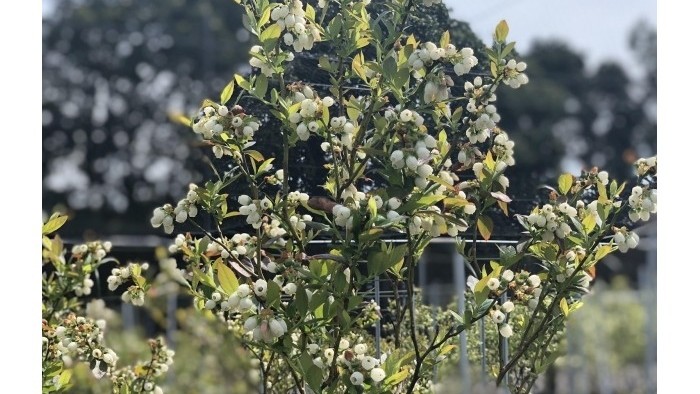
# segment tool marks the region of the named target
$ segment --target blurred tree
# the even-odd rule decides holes
[[[43,210],[49,211],[60,205],[70,209],[76,218],[65,229],[68,235],[82,235],[88,230],[104,233],[149,233],[148,219],[154,206],[180,198],[188,183],[198,181],[211,170],[207,158],[209,148],[198,146],[193,134],[168,119],[168,114],[179,113],[191,116],[205,97],[216,97],[234,72],[243,74],[249,72],[247,51],[253,43],[242,25],[241,8],[226,2],[186,0],[156,0],[145,2],[130,0],[66,0],[58,3],[43,21]],[[456,44],[476,48],[478,56],[483,45],[465,23],[451,20],[445,6],[423,8],[409,20],[409,28],[419,39],[437,41],[444,30],[453,27]],[[323,155],[318,147],[299,147],[292,176],[297,186],[312,193],[319,193],[318,186],[324,182],[325,172],[318,161]],[[321,45],[297,57],[292,77],[312,84],[328,82],[314,79],[319,56],[329,49]],[[242,101],[248,111],[262,117],[267,127],[263,128],[258,149],[265,152],[275,152],[278,128],[251,101]],[[379,13],[381,3],[372,6]]]
[[[631,164],[637,157],[653,155],[656,151],[656,32],[647,25],[640,24],[632,32],[631,44],[644,70],[643,79],[632,79],[628,70],[613,62],[604,62],[591,73],[587,72],[583,56],[575,52],[564,43],[556,41],[536,42],[526,56],[531,83],[516,91],[503,91],[499,98],[499,110],[503,119],[501,123],[516,142],[516,166],[511,174],[517,172],[511,183],[515,194],[528,195],[532,184],[551,182],[560,171],[567,170],[578,174],[578,170],[594,166],[603,167],[614,177],[627,178],[631,176]]]
[[[129,0],[69,0],[58,2],[43,22],[43,209],[49,211],[57,204],[67,205],[76,216],[66,231],[76,233],[98,225],[101,233],[148,231],[148,218],[154,203],[178,197],[189,183],[200,178],[199,173],[207,168],[193,138],[167,119],[170,112],[190,113],[202,99],[223,87],[233,73],[244,71],[250,35],[243,29],[241,9],[224,2],[188,0],[155,0],[146,2]]]

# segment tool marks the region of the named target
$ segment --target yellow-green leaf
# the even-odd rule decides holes
[[[372,218],[376,217],[377,213],[377,208],[376,201],[375,199],[370,197],[367,201],[367,205],[370,216]]]
[[[491,74],[495,79],[498,75],[498,68],[495,62],[490,62],[490,68]]]
[[[412,33],[411,35],[407,37],[406,43],[407,47],[408,45],[412,45],[415,49],[417,46],[417,40],[416,40],[414,35]]]
[[[282,32],[282,28],[277,24],[275,23],[266,28],[260,35],[260,40],[263,46],[266,51],[273,49],[276,41],[280,36]]]
[[[574,181],[574,179],[573,175],[569,173],[565,173],[565,174],[560,175],[558,179],[558,187],[560,192],[564,195],[568,193],[572,186]]]
[[[360,53],[356,55],[353,59],[352,64],[352,69],[358,77],[362,79],[363,81],[367,82],[367,79],[363,64],[363,56],[361,51]]]
[[[561,310],[565,317],[568,317],[569,312],[569,308],[566,299],[562,298],[559,304],[559,306]]]
[[[408,378],[409,374],[409,370],[406,366],[398,372],[387,378],[384,382],[384,384],[389,386],[393,386],[401,382],[407,378]]]
[[[267,6],[263,11],[258,21],[258,28],[260,28],[266,24],[270,20],[271,14],[272,6]]]
[[[596,219],[594,214],[593,213],[589,213],[581,222],[586,233],[586,234],[590,234],[595,228],[596,224]]]
[[[601,182],[597,182],[597,187],[599,195],[598,199],[599,203],[605,203],[609,201],[607,194],[606,187]]]
[[[239,286],[239,283],[233,271],[225,264],[221,258],[219,258],[214,262],[214,267],[217,272],[217,277],[220,284],[223,290],[229,295],[233,294]]]
[[[324,125],[328,126],[330,121],[330,113],[328,107],[324,106],[323,105],[322,120],[324,124]]]
[[[448,47],[447,46],[450,42],[450,35],[449,30],[446,30],[441,37],[440,42],[439,42],[441,47],[444,48]]]
[[[503,212],[507,217],[508,215],[508,206],[506,202],[502,201],[497,201],[497,203],[499,207]]]
[[[181,124],[187,127],[191,127],[191,119],[187,117],[180,113],[169,113],[168,116],[170,121],[174,123]]]
[[[478,230],[484,240],[489,240],[492,234],[494,224],[491,218],[487,216],[482,216],[478,218],[477,225]]]
[[[232,79],[224,88],[222,91],[220,96],[221,104],[224,105],[230,100],[234,91],[234,82]],[[188,118],[188,122],[189,124],[189,120]]]
[[[612,252],[612,246],[608,244],[603,244],[598,247],[598,248],[595,253],[594,260],[597,261],[601,260],[603,258],[607,255]]]
[[[481,305],[487,298],[490,291],[488,287],[487,288],[487,283],[490,278],[489,276],[485,276],[476,283],[474,288],[475,300],[476,305]]]
[[[55,213],[51,217],[42,227],[42,236],[47,235],[56,231],[64,225],[68,218],[68,216]]]
[[[248,80],[244,77],[240,75],[236,74],[234,77],[235,83],[239,86],[247,91],[250,90],[250,84]]]
[[[483,165],[492,172],[495,168],[496,164],[491,153],[491,151],[488,151],[486,156],[484,160],[483,161]]]
[[[243,152],[248,155],[256,161],[259,162],[264,160],[264,156],[259,152],[254,150],[248,150]]]
[[[306,18],[312,21],[315,21],[315,17],[316,15],[314,7],[309,4],[307,4],[305,12]]]
[[[495,32],[495,39],[499,42],[503,42],[506,40],[509,30],[508,24],[505,20],[501,20],[496,27]]]
[[[61,372],[57,384],[60,387],[66,386],[70,381],[72,374],[72,370],[70,369],[66,369]]]
[[[456,345],[453,345],[449,344],[451,345],[446,345],[442,346],[439,352],[440,355],[444,355],[447,354],[456,348]]]

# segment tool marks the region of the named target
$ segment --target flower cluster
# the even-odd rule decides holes
[[[243,326],[245,331],[251,334],[254,341],[272,342],[286,333],[288,329],[287,325],[284,319],[274,317],[273,311],[267,310],[263,310],[257,315],[248,317],[245,321]],[[256,291],[258,285],[256,283]],[[266,283],[265,285],[265,293],[266,291]]]
[[[135,392],[145,393],[162,394],[164,390],[155,383],[154,379],[166,373],[173,362],[174,351],[167,348],[164,338],[150,339],[149,343],[151,354],[151,359],[148,363],[141,362],[135,367],[124,368],[116,371],[111,375],[112,384],[115,388],[128,387]]]
[[[425,42],[409,56],[408,61],[409,66],[416,72],[420,72],[431,66],[435,62],[439,62],[446,61],[453,65],[455,74],[459,76],[466,74],[477,64],[478,60],[474,55],[474,51],[470,48],[462,48],[459,52],[453,44],[448,44],[444,47],[439,47],[433,42]]]
[[[142,271],[148,270],[150,264],[146,263],[136,264],[138,263],[129,263],[126,267],[116,268],[112,269],[111,274],[107,279],[108,286],[109,290],[114,291],[124,283],[133,283],[121,296],[122,301],[138,306],[142,306],[144,304],[146,287],[145,280],[141,275]]]
[[[345,367],[349,376],[350,383],[357,386],[361,386],[367,381],[378,383],[382,381],[386,376],[385,370],[380,366],[385,363],[388,355],[383,352],[379,359],[374,357],[369,354],[370,348],[361,336],[355,336],[355,338],[341,338],[339,342],[337,359],[339,363]],[[334,348],[327,348],[323,350],[322,354],[319,353],[320,349],[319,345],[315,343],[311,343],[307,345],[307,351],[310,355],[316,356],[313,360],[314,364],[320,368],[324,369],[331,364],[335,356]],[[354,346],[352,344],[353,340],[357,341]]]
[[[527,76],[524,72],[528,65],[524,62],[517,62],[513,59],[510,59],[506,64],[505,62],[506,68],[505,66],[504,84],[511,87],[511,88],[516,89],[523,85],[527,84],[529,82],[529,78]]]
[[[253,200],[247,195],[240,195],[237,200],[240,205],[239,212],[246,217],[246,223],[250,224],[252,227],[257,229],[261,227],[262,223],[262,216],[273,208],[273,203],[269,198],[265,197],[260,200]]]
[[[571,232],[571,228],[567,222],[572,218],[576,217],[578,213],[575,208],[565,202],[560,204],[555,209],[551,204],[546,204],[541,208],[535,208],[530,215],[526,216],[526,220],[533,230],[541,233],[542,240],[549,242],[553,241],[556,237],[562,239],[566,238]]]
[[[632,190],[631,194],[628,199],[629,205],[629,217],[634,223],[640,220],[645,221],[649,221],[651,213],[656,213],[657,209],[657,189],[646,189],[646,190],[639,186],[635,186]]]
[[[626,253],[630,249],[635,249],[639,242],[639,236],[635,233],[623,227],[620,229],[616,229],[613,239],[618,247],[618,250],[623,253]]]
[[[222,133],[226,133],[228,137],[233,137],[243,142],[250,140],[258,129],[260,125],[257,119],[244,113],[240,106],[234,106],[230,111],[226,106],[210,103],[210,105],[203,107],[197,118],[193,120],[192,127],[194,132],[201,135],[206,140],[211,140],[216,137],[221,138]],[[216,157],[219,158],[225,154],[230,155],[231,151],[216,144],[213,149]]]
[[[482,77],[478,76],[474,78],[473,83],[468,81],[464,84],[465,95],[468,99],[466,109],[470,116],[463,119],[463,122],[468,125],[466,133],[470,143],[472,144],[485,142],[490,135],[492,130],[496,127],[496,123],[500,120],[500,116],[497,112],[497,108],[491,103],[496,101],[497,97],[492,91],[492,86],[488,84],[484,84]]]
[[[101,378],[115,367],[118,357],[112,349],[107,348],[103,345],[104,337],[103,331],[106,324],[104,320],[96,320],[90,319],[70,313],[54,328],[46,324],[42,325],[43,343],[49,352],[63,359],[64,364],[71,364],[73,359],[89,362],[91,371],[96,378]]]
[[[174,222],[183,223],[187,220],[188,217],[193,218],[198,214],[198,209],[196,205],[199,201],[198,186],[194,184],[189,184],[189,190],[185,198],[179,201],[175,207],[173,208],[171,204],[166,204],[153,210],[153,214],[150,220],[152,227],[156,228],[163,226],[164,231],[168,234],[171,234],[174,230]]]
[[[641,158],[635,161],[634,165],[637,175],[641,177],[651,172],[655,173],[657,165],[657,156],[646,158]]]
[[[111,242],[94,241],[84,244],[78,244],[73,246],[71,251],[73,262],[84,265],[85,264],[98,263],[104,259],[107,253],[111,250],[112,246]],[[72,291],[78,296],[90,295],[95,282],[89,277],[92,270],[88,271],[81,270],[82,275],[82,279],[77,283],[72,286]]]
[[[493,322],[499,325],[499,332],[503,337],[507,338],[512,336],[513,332],[512,328],[507,322],[507,315],[513,311],[515,307],[513,301],[506,301],[500,305],[496,305],[490,312],[490,316]]]
[[[334,217],[334,222],[336,225],[350,229],[352,228],[353,224],[352,210],[348,207],[341,204],[336,204],[332,209],[332,213]]]
[[[94,241],[84,244],[78,244],[73,246],[71,250],[73,257],[79,260],[84,258],[90,253],[97,261],[101,260],[110,252],[112,247],[112,243],[108,241],[103,242],[101,241]]]
[[[309,139],[311,133],[318,134],[326,127],[322,119],[324,112],[336,103],[332,97],[325,97],[322,99],[317,96],[313,89],[307,85],[294,92],[294,102],[299,104],[298,112],[295,111],[290,114],[289,120],[295,127],[296,132],[300,140],[305,141]],[[331,127],[335,129],[341,128],[346,129],[345,122],[340,123],[336,117],[331,123]]]
[[[211,299],[204,304],[207,309],[215,309],[216,303],[220,303],[220,307],[222,311],[226,311],[244,313],[249,312],[256,305],[257,301],[254,297],[254,293],[251,289],[249,285],[244,283],[239,286],[233,294],[232,294],[226,299],[222,301],[221,293],[216,292],[212,293]],[[255,292],[256,295],[259,292]]]
[[[283,30],[283,41],[285,45],[293,47],[295,52],[300,52],[303,50],[312,50],[314,42],[321,41],[320,32],[318,28],[308,21],[305,14],[304,5],[301,0],[292,0],[285,4],[278,4],[271,9],[270,18]]]

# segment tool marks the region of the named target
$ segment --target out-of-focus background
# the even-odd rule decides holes
[[[154,260],[154,247],[169,243],[162,233],[151,228],[148,221],[154,207],[180,199],[190,182],[205,180],[211,172],[207,159],[211,154],[188,129],[169,120],[175,114],[191,115],[205,98],[216,97],[234,73],[248,73],[247,51],[254,42],[242,26],[241,9],[228,0],[43,0],[43,90],[42,133],[43,211],[64,210],[72,216],[62,235],[75,241],[98,238],[112,240],[118,254]],[[592,166],[604,167],[615,178],[630,178],[632,161],[656,153],[656,3],[652,0],[630,2],[539,0],[495,0],[481,1],[445,0],[445,5],[424,13],[414,26],[431,26],[435,31],[422,32],[429,37],[449,27],[457,38],[477,49],[490,41],[490,33],[500,19],[507,19],[520,56],[527,60],[530,83],[517,90],[502,89],[498,103],[502,126],[516,142],[516,166],[508,170],[513,198],[523,204],[536,198],[535,186],[553,182],[561,171],[576,173]],[[639,250],[609,257],[599,266],[597,282],[583,309],[575,316],[567,342],[568,356],[559,361],[540,389],[546,393],[655,393],[656,337],[656,228],[653,223],[638,230],[643,239]],[[177,364],[168,382],[180,392],[231,392],[236,376],[235,343],[211,339],[224,334],[211,325],[191,323],[199,316],[164,301],[164,316],[142,316],[127,307],[115,319],[121,320],[129,336],[162,331],[173,324],[180,329],[169,338],[186,364]],[[438,245],[429,250],[425,261],[436,266],[420,278],[428,302],[445,305],[459,289],[452,285],[451,252]],[[517,233],[505,231],[497,237],[505,242],[517,238]],[[118,337],[125,351],[133,341]],[[81,390],[100,392],[86,383]],[[145,349],[132,349],[134,357]],[[121,308],[117,302],[106,306]]]

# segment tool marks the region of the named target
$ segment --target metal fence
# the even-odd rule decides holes
[[[638,267],[638,289],[625,292],[605,292],[587,296],[584,300],[586,306],[582,311],[595,307],[604,307],[607,298],[613,297],[616,302],[628,303],[644,310],[643,335],[643,363],[616,369],[609,364],[612,347],[609,339],[604,335],[594,334],[593,344],[590,337],[577,321],[571,323],[567,332],[567,353],[538,384],[535,389],[538,393],[591,393],[602,394],[625,393],[656,393],[656,239],[654,233],[642,239],[639,245],[644,245],[646,261]],[[423,299],[416,302],[434,306],[444,306],[456,300],[458,313],[463,314],[465,307],[464,295],[467,275],[464,258],[457,252],[453,238],[436,238],[426,249],[418,265],[417,286],[422,290],[419,294]],[[470,363],[467,352],[467,331],[459,335],[459,362],[456,370],[444,376],[435,376],[436,380],[448,382],[439,392],[448,394],[493,393],[495,389],[486,385],[487,380],[484,319],[479,322],[479,340],[482,356],[480,362]],[[177,306],[191,302],[186,297],[171,293],[167,295],[166,310],[166,337],[172,348],[176,346],[174,339],[177,328],[176,314]],[[122,253],[135,250],[151,250],[155,247],[163,245],[164,240],[158,237],[146,238],[113,237],[113,242]],[[373,299],[384,309],[397,294],[389,290],[382,279],[375,277],[372,287],[365,290],[364,295],[366,299]],[[496,245],[501,246],[518,244],[516,240],[476,240],[480,249],[479,260],[487,261],[498,258]],[[137,311],[131,304],[121,303],[121,312],[124,328],[128,330],[144,323]],[[378,321],[374,330],[377,358],[380,354],[379,346],[382,322]],[[399,290],[399,297],[407,297],[406,290]],[[595,347],[592,358],[588,356],[591,345]],[[387,242],[403,243],[407,241],[398,239]],[[109,301],[112,297],[101,297]],[[98,288],[98,297],[102,290]],[[503,345],[507,348],[507,339]]]

